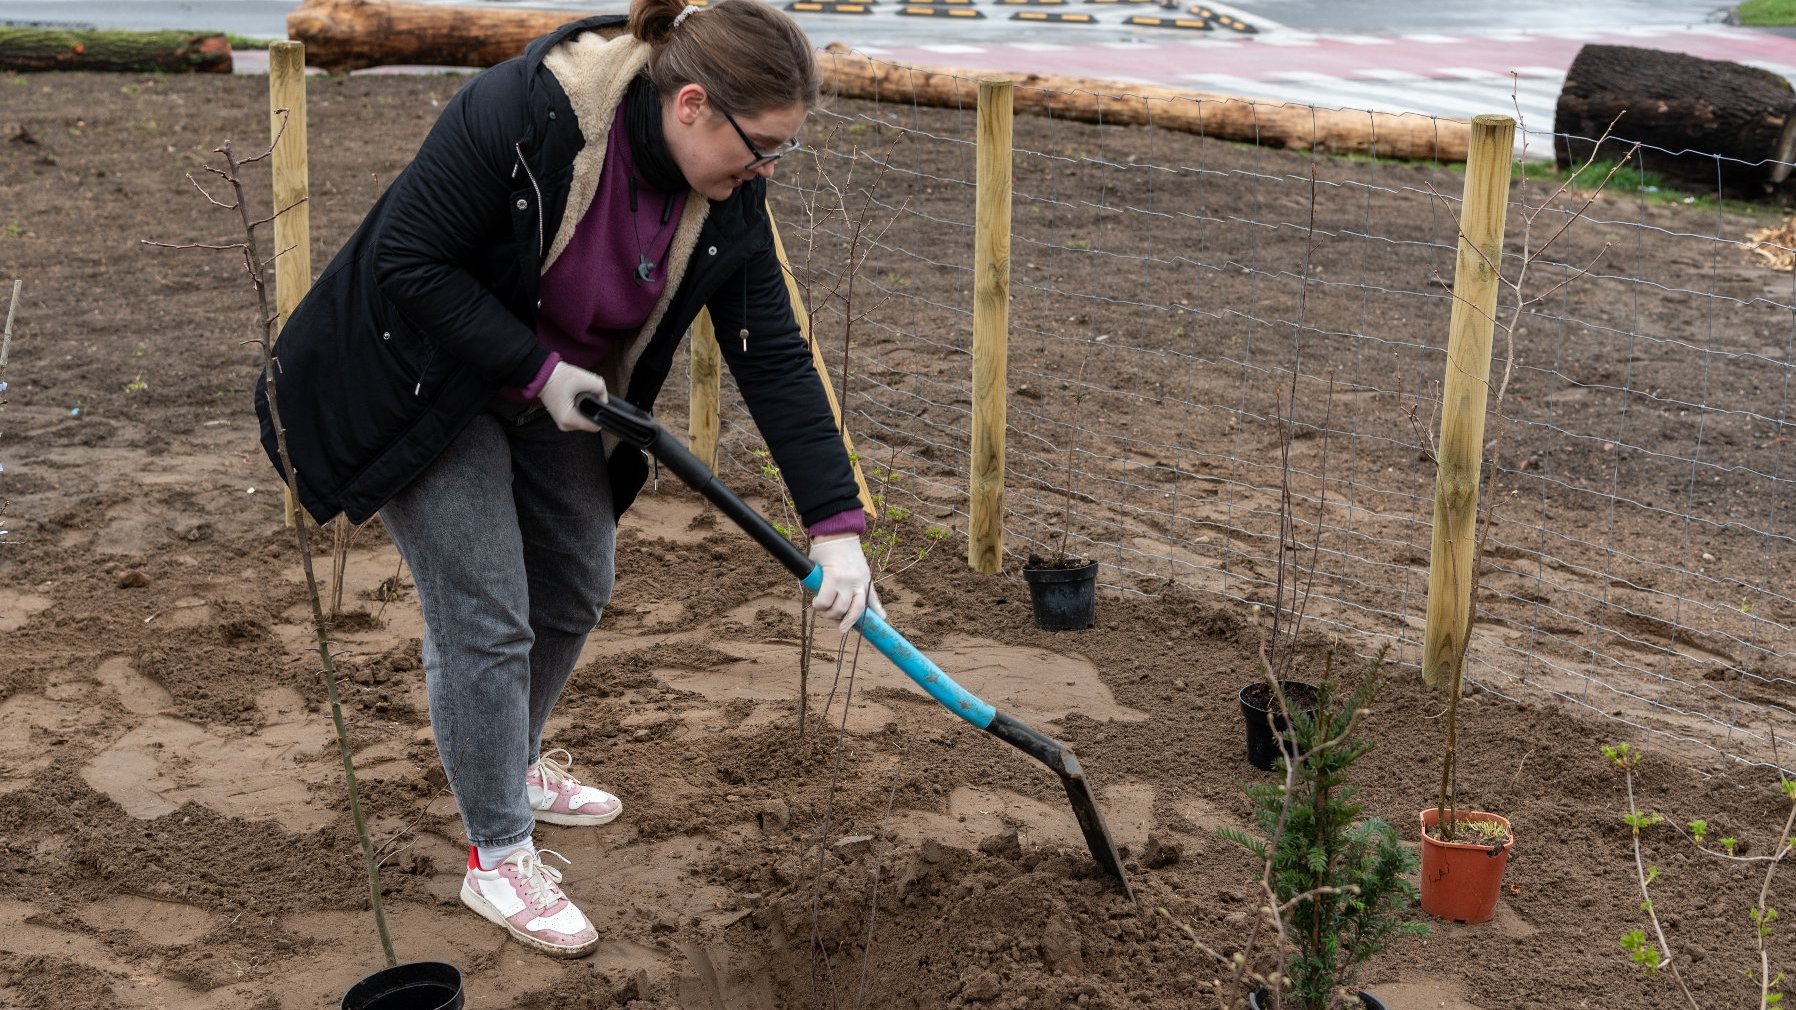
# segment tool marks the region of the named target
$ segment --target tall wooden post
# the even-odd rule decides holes
[[[277,137],[272,158],[275,269],[276,335],[290,313],[309,289],[312,277],[310,264],[307,118],[304,44],[296,41],[279,41],[269,44],[269,97],[271,139]],[[284,496],[285,520],[289,527],[295,522],[295,505],[288,491]]]
[[[1481,115],[1473,119],[1461,218],[1443,393],[1422,671],[1426,684],[1445,687],[1457,698],[1463,656],[1470,631],[1471,597],[1483,437],[1488,396],[1492,346],[1515,123],[1507,116]]]
[[[842,411],[819,345],[813,334],[809,316],[785,252],[777,223],[769,209],[768,213],[776,254],[782,269],[794,317],[811,348],[813,365],[823,385],[827,400],[851,461],[861,503],[869,518],[877,517],[877,512],[866,484],[861,466],[856,458],[853,440],[843,421]]]
[[[691,452],[708,467],[715,469],[719,434],[720,372],[720,352],[708,310],[701,310],[690,329],[689,366],[689,439]]]
[[[995,573],[1001,569],[1003,550],[1003,506],[1007,393],[1006,384],[1012,183],[1013,85],[1010,79],[994,78],[979,82],[975,234],[971,456],[968,565],[978,572]]]
[[[275,288],[278,328],[307,291],[311,282],[308,200],[307,123],[304,44],[292,41],[276,41],[269,45],[269,89],[271,137],[279,136],[272,157],[274,228]]]

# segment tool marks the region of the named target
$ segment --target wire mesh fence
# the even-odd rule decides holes
[[[1435,471],[1430,452],[1445,361],[1461,182],[1452,166],[1318,155],[1139,127],[1098,127],[1047,115],[1015,122],[1005,523],[1007,559],[1072,554],[1099,559],[1106,587],[1148,595],[1175,585],[1245,604],[1271,605],[1281,552],[1307,591],[1307,618],[1408,665],[1420,659]],[[1510,197],[1493,382],[1508,384],[1487,429],[1484,493],[1493,504],[1467,676],[1484,689],[1519,698],[1553,697],[1628,726],[1741,760],[1795,766],[1775,745],[1796,724],[1791,539],[1791,390],[1796,350],[1796,276],[1767,268],[1745,238],[1776,214],[1702,193],[1672,195],[1625,162],[1601,192],[1519,169]],[[976,81],[968,80],[962,109],[828,97],[810,125],[811,162],[784,169],[772,201],[863,461],[875,464],[886,499],[966,536],[969,464]],[[753,476],[755,437],[740,410],[726,412],[720,470]],[[1291,538],[1280,536],[1281,492],[1288,482],[1296,514]],[[1530,150],[1550,156],[1554,138],[1521,124]]]

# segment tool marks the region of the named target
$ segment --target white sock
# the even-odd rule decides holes
[[[478,861],[482,870],[489,871],[496,869],[500,862],[515,852],[522,850],[535,851],[533,838],[527,838],[522,841],[514,844],[502,846],[475,846]]]

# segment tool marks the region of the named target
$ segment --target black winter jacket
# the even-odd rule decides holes
[[[599,16],[567,25],[470,81],[446,106],[412,162],[398,175],[286,322],[277,342],[276,392],[305,509],[321,523],[341,512],[362,523],[424,470],[504,386],[527,386],[547,358],[534,336],[539,279],[554,241],[577,222],[563,221],[576,180],[580,152],[611,126],[584,94],[585,124],[545,57],[566,39],[596,47],[600,39],[579,33],[622,26],[622,16]],[[711,313],[724,357],[807,525],[858,506],[857,487],[806,342],[794,319],[765,208],[765,180],[758,177],[719,203],[689,196],[691,252],[644,336],[602,371],[613,394],[651,409],[684,334],[703,306]],[[637,449],[613,448],[607,458],[615,509],[621,516],[646,479],[648,461]],[[265,450],[280,469],[264,383],[255,394]],[[734,334],[748,330],[747,350]]]

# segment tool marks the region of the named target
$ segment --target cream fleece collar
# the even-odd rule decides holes
[[[627,33],[607,40],[597,32],[585,32],[558,43],[544,58],[544,65],[553,73],[569,99],[586,143],[575,157],[569,195],[553,241],[540,268],[545,275],[568,244],[595,197],[605,159],[610,127],[632,79],[647,63],[652,48]],[[610,388],[620,392],[627,389],[629,376],[681,284],[709,208],[709,200],[690,190],[666,258],[667,270],[665,289],[634,342],[598,369]]]
[[[559,43],[544,57],[544,65],[552,72],[568,97],[586,144],[575,158],[568,200],[540,270],[545,274],[567,246],[594,199],[606,155],[610,127],[631,81],[647,64],[652,48],[627,33],[607,40],[596,32],[583,32]],[[668,258],[670,269],[666,291],[674,291],[685,265],[708,207],[708,200],[690,192]]]

